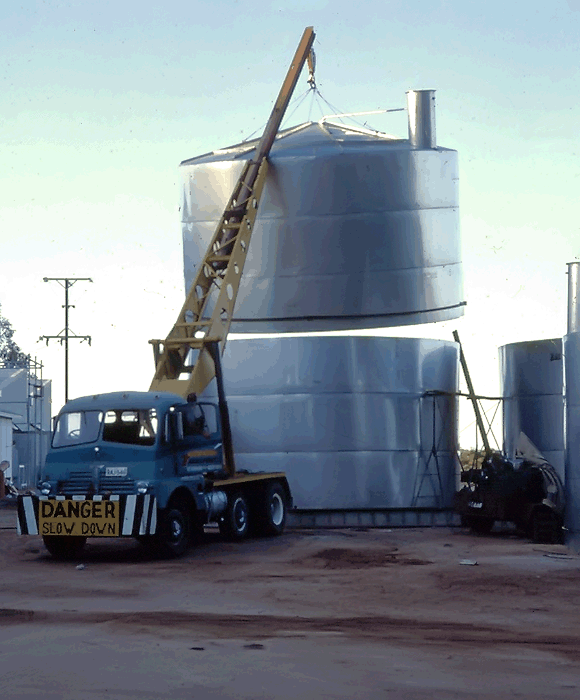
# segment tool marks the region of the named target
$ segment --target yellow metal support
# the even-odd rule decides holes
[[[267,158],[302,69],[311,51],[315,35],[312,27],[307,27],[303,34],[253,159],[247,162],[224,211],[176,322],[165,340],[152,340],[156,369],[149,391],[169,391],[185,397],[192,393],[201,393],[215,376],[215,365],[208,347],[210,343],[218,342],[223,353],[234,311],[241,278],[260,201],[268,170]]]

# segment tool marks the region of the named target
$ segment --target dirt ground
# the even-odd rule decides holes
[[[90,540],[80,562],[55,562],[45,553],[40,537],[18,537],[14,528],[15,510],[1,509],[0,516],[0,696],[3,700],[190,699],[403,699],[580,698],[580,559],[559,545],[534,545],[505,531],[479,538],[459,529],[353,530],[294,530],[277,539],[226,543],[212,530],[204,543],[178,561],[153,560],[132,540]]]

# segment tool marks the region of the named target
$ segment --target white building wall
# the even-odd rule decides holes
[[[11,369],[0,369],[0,410],[8,412],[15,415],[14,424],[23,430],[27,430],[28,379],[27,373],[27,369]]]
[[[9,469],[5,471],[5,478],[9,480],[12,476],[13,438],[13,424],[11,416],[4,414],[0,414],[0,462],[4,461],[8,461],[10,465]]]

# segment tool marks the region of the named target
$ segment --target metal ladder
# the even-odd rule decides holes
[[[156,369],[149,391],[169,391],[184,396],[203,390],[215,375],[214,362],[207,347],[210,342],[222,342],[222,352],[232,319],[239,286],[266,177],[268,166],[265,156],[258,165],[254,184],[248,183],[248,173],[257,163],[248,160],[228,202],[202,261],[198,267],[196,275],[176,322],[165,340],[152,340]],[[245,198],[239,202],[240,194]],[[210,300],[214,303],[211,310]]]

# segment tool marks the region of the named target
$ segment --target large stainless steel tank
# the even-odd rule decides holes
[[[232,330],[238,332],[294,332],[399,326],[446,320],[462,316],[464,305],[459,231],[457,151],[435,146],[434,113],[428,109],[434,99],[433,91],[410,92],[410,139],[400,139],[339,124],[309,122],[280,133],[271,151],[268,176],[240,288]],[[253,155],[256,140],[187,160],[180,165],[183,178],[182,212],[185,280],[188,289],[243,165]]]
[[[580,299],[579,295],[580,283],[580,262],[568,263],[568,333],[563,337],[565,416],[565,449],[566,501],[565,524],[567,529],[566,542],[576,553],[580,552]]]
[[[506,345],[499,348],[501,385],[504,399],[503,412],[503,432],[504,450],[509,458],[514,458],[516,445],[520,431],[525,433],[557,471],[560,477],[564,480],[564,417],[562,339],[552,339],[520,342]]]
[[[457,458],[456,397],[448,395],[426,396],[426,392],[456,392],[458,388],[458,346],[453,342],[421,339],[357,337],[308,337],[229,341],[224,357],[224,372],[238,469],[286,472],[298,509],[434,508],[450,506],[456,486]]]

